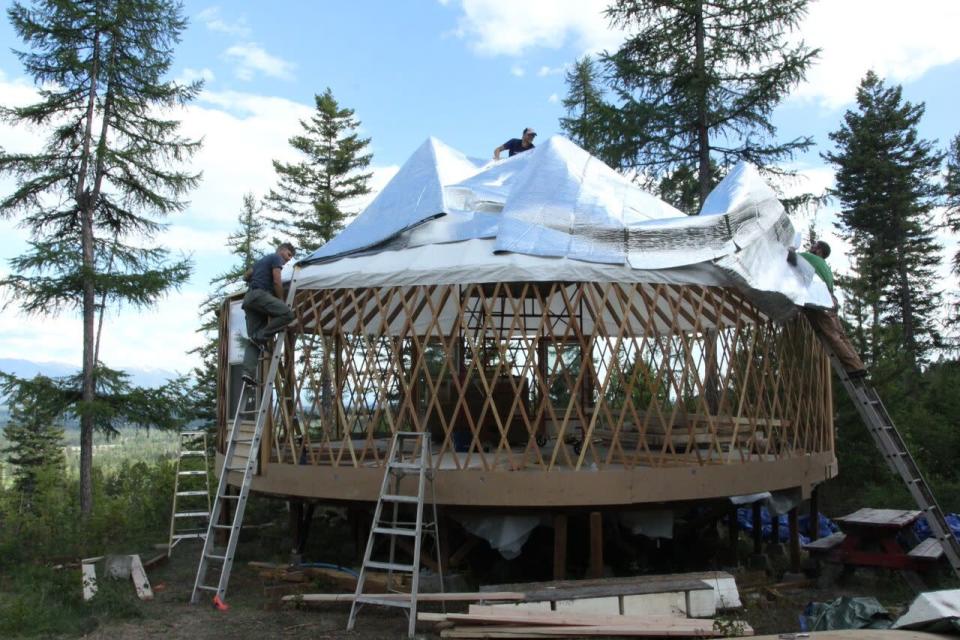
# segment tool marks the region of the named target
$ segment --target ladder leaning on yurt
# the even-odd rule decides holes
[[[940,507],[874,387],[867,382],[865,378],[853,379],[848,375],[843,365],[825,342],[823,342],[834,369],[856,407],[872,438],[891,470],[900,476],[921,511],[956,575],[960,578],[960,543],[953,534]]]
[[[221,609],[227,608],[225,597],[252,479],[257,469],[261,439],[273,404],[273,392],[286,342],[282,331],[275,341],[266,374],[260,386],[260,395],[256,396],[257,386],[243,382],[234,419],[227,438],[223,463],[210,517],[204,544],[191,597],[191,604],[199,603],[201,591],[214,592],[213,605]],[[243,476],[238,492],[235,496],[229,493],[228,476],[230,472],[242,472]],[[225,503],[233,502],[234,511],[230,524],[220,524]],[[224,549],[216,549],[216,531],[228,531],[228,541]],[[258,400],[255,410],[245,410],[251,391]],[[219,577],[214,581],[207,583],[207,574],[210,569],[219,567]],[[237,453],[237,446],[247,447],[245,463],[237,465],[237,458],[244,458],[243,453]],[[291,305],[295,292],[295,287],[291,285],[286,304]],[[253,421],[243,420],[251,414],[256,415]]]

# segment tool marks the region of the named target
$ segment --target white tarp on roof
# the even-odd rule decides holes
[[[791,268],[784,259],[796,233],[779,200],[751,165],[741,163],[712,191],[699,216],[687,216],[636,186],[565,138],[554,136],[535,149],[496,163],[473,160],[432,138],[421,146],[365,211],[330,242],[300,262],[294,276],[298,288],[350,288],[428,284],[542,281],[660,282],[738,287],[775,315],[786,313],[794,305],[832,306],[830,294],[805,260]]]

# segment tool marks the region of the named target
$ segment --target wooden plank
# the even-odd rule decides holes
[[[467,592],[455,592],[453,593],[418,593],[417,598],[418,602],[455,602],[506,601],[523,601],[526,595],[518,592],[491,592],[487,593]],[[305,594],[293,596],[286,596],[281,599],[285,602],[297,601],[305,603],[353,603],[354,593],[342,593],[340,594]],[[409,594],[388,593],[390,594],[375,594],[378,599],[386,599],[409,600]]]
[[[908,556],[925,560],[936,560],[943,556],[944,552],[942,545],[936,538],[928,538],[909,551]]]
[[[153,594],[152,589],[144,569],[141,559],[139,555],[131,555],[131,576],[138,598],[142,600],[149,600],[153,599]]]
[[[686,619],[673,616],[606,615],[583,613],[571,614],[566,612],[534,611],[513,610],[481,605],[471,605],[469,613],[418,613],[418,620],[426,622],[441,622],[446,621],[458,623],[481,624],[510,623],[527,626],[542,625],[561,626],[638,626],[649,624],[664,626],[673,626]],[[690,620],[690,628],[701,628],[706,624],[712,624],[712,621]]]
[[[915,510],[880,509],[862,508],[852,513],[838,518],[835,521],[847,524],[883,528],[899,528],[907,526],[920,517],[922,512]]]
[[[715,571],[688,574],[638,576],[632,577],[521,583],[481,586],[480,592],[523,592],[527,601],[547,600],[551,601],[628,595],[691,591],[713,589],[704,580],[717,578]],[[728,573],[722,576],[733,578]]]
[[[578,614],[616,616],[621,614],[620,596],[608,596],[597,598],[586,598],[563,600],[557,600],[554,602],[556,611],[572,614]]]
[[[500,626],[457,627],[441,630],[440,638],[461,638],[465,639],[482,638],[595,637],[597,636],[634,637],[722,637],[722,632],[712,630],[712,621],[698,621],[699,626],[686,628],[654,625],[632,626],[599,625],[591,626],[542,626],[538,627]],[[753,635],[752,629],[745,623],[742,635]]]
[[[97,591],[96,576],[95,566],[91,563],[83,563],[81,566],[82,574],[83,596],[84,600],[87,601],[93,598]]]
[[[804,549],[805,549],[817,552],[823,552],[828,551],[839,545],[845,540],[846,536],[843,532],[837,532],[830,535],[804,545]]]

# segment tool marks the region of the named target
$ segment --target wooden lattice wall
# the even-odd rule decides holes
[[[781,459],[833,451],[829,370],[826,356],[801,313],[783,324],[771,321],[736,290],[689,285],[600,283],[503,283],[471,286],[445,285],[301,291],[296,295],[295,310],[305,330],[292,337],[278,382],[278,407],[265,446],[272,462],[353,467],[382,465],[387,440],[395,429],[430,431],[435,445],[434,462],[444,469],[520,470],[597,470],[617,468],[734,464]]]

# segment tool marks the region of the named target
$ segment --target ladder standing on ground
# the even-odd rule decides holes
[[[960,543],[953,534],[929,486],[926,482],[876,391],[865,379],[852,380],[836,356],[824,343],[834,369],[855,405],[871,436],[890,468],[901,477],[923,514],[935,537],[940,543],[955,574],[960,578]]]
[[[202,431],[181,431],[179,435],[178,452],[167,555],[170,556],[174,547],[182,540],[203,539],[209,527],[209,518],[211,510],[209,468],[206,433]]]
[[[430,434],[422,432],[398,432],[393,437],[387,459],[382,483],[347,625],[347,631],[353,629],[360,606],[370,604],[406,608],[408,616],[408,635],[413,638],[416,623],[422,541],[424,530],[433,537],[441,592],[443,592],[443,576],[439,544],[439,523],[437,517],[431,451]],[[410,599],[393,599],[364,594],[363,590],[367,574],[371,568],[388,571],[387,585],[389,590],[394,573],[410,574],[410,593],[403,592]],[[410,564],[396,562],[396,549],[398,537],[413,542],[413,557]],[[407,475],[417,477],[417,495],[401,493],[401,480]],[[375,547],[385,538],[389,539],[389,555],[386,561],[372,559]],[[430,497],[433,521],[424,523],[423,514],[428,482],[430,483]],[[401,521],[399,512],[402,505],[414,506],[413,521]],[[392,518],[384,520],[384,504],[392,504]],[[413,444],[412,450],[406,450],[405,444]]]
[[[272,408],[273,392],[286,341],[285,332],[280,332],[276,338],[264,381],[259,388],[246,382],[242,385],[236,413],[228,435],[223,464],[191,598],[191,603],[198,604],[202,590],[214,593],[213,603],[217,608],[226,609],[225,597],[245,508],[253,476],[256,472],[261,439],[268,416]],[[228,477],[231,472],[243,473],[238,493],[234,496],[228,493]],[[230,524],[219,524],[225,503],[233,503],[233,516]],[[225,548],[216,548],[216,531],[228,531],[228,541]],[[220,573],[214,581],[207,582],[207,573],[211,568]],[[287,305],[291,304],[295,294],[295,288],[292,284],[288,294]],[[251,403],[256,409],[248,409]],[[253,416],[252,420],[244,418]]]

